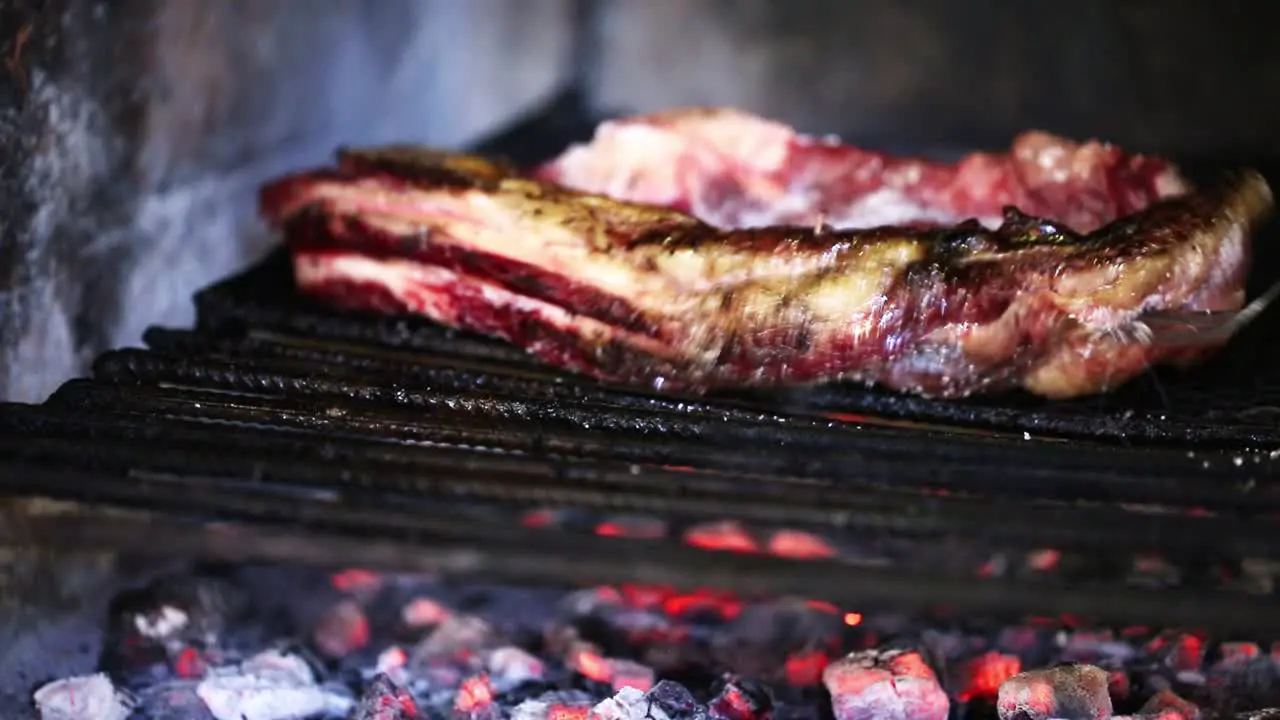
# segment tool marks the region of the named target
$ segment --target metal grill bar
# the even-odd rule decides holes
[[[938,401],[841,385],[779,393],[753,393],[734,398],[773,408],[786,407],[811,413],[840,412],[952,427],[968,427],[1015,434],[1027,433],[1125,445],[1242,449],[1280,445],[1280,425],[1266,409],[1280,407],[1280,380],[1262,370],[1280,359],[1267,337],[1277,329],[1274,316],[1247,328],[1232,344],[1238,351],[1185,377],[1163,371],[1143,377],[1105,396],[1047,403],[1034,398],[1004,397],[959,401]],[[500,362],[510,371],[564,381],[566,376],[551,372],[505,344],[440,328],[421,319],[330,312],[295,294],[287,258],[279,253],[251,272],[207,290],[196,297],[201,329],[211,334],[297,339],[416,351],[466,368],[478,362]]]
[[[1044,613],[1086,617],[1119,624],[1138,618],[1161,626],[1202,628],[1233,637],[1271,637],[1280,632],[1280,620],[1269,598],[1227,596],[1214,592],[1191,590],[1176,593],[1118,587],[1085,587],[1049,582],[1020,582],[872,568],[855,568],[829,561],[793,562],[767,556],[703,552],[670,543],[599,538],[590,541],[524,532],[516,538],[478,544],[438,543],[392,533],[373,538],[363,533],[354,537],[334,531],[278,530],[268,526],[215,527],[166,519],[141,521],[91,516],[64,518],[33,527],[37,537],[55,544],[111,546],[152,554],[161,546],[181,552],[236,560],[290,562],[450,573],[459,577],[498,578],[536,584],[655,583],[685,589],[717,587],[749,597],[788,594],[829,601],[843,606],[871,609],[883,607],[931,614],[942,597],[951,612],[1017,617],[1032,606]]]
[[[908,487],[929,487],[1010,497],[1146,503],[1204,507],[1227,512],[1259,512],[1280,508],[1280,485],[1265,481],[1241,485],[1234,454],[1145,448],[1139,450],[1098,446],[1086,454],[1071,444],[912,432],[696,404],[683,412],[670,404],[646,413],[612,403],[608,392],[569,397],[508,395],[485,390],[468,390],[447,380],[437,387],[433,377],[392,366],[379,368],[366,358],[350,367],[342,363],[312,365],[292,360],[169,355],[139,351],[119,351],[103,356],[96,365],[98,377],[107,381],[205,388],[276,398],[276,411],[292,404],[314,423],[341,427],[358,421],[362,409],[372,412],[371,433],[416,426],[422,439],[536,452],[554,451],[572,455],[583,449],[594,457],[766,474],[781,474]],[[1007,466],[1002,473],[991,473],[991,456],[998,453]],[[1273,461],[1269,456],[1257,474],[1265,478]],[[335,407],[345,412],[342,417],[329,417]],[[1262,466],[1262,457],[1254,455],[1250,464]]]

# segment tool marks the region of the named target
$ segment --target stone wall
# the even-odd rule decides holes
[[[253,218],[255,186],[268,174],[323,160],[339,144],[407,140],[456,146],[545,99],[563,85],[570,66],[570,0],[219,0],[121,0],[117,2],[0,0],[0,100],[0,398],[39,401],[106,347],[136,345],[147,324],[189,324],[191,292],[245,265],[263,251],[268,241]]]
[[[393,0],[0,0],[0,341],[0,398],[39,400],[106,347],[136,344],[146,325],[189,323],[192,291],[251,262],[269,243],[253,218],[253,188],[269,174],[324,158],[337,144],[408,140],[454,145],[493,129],[575,79],[603,109],[644,110],[687,104],[731,104],[775,116],[808,130],[841,133],[856,141],[897,147],[998,145],[1026,126],[1112,139],[1137,148],[1179,153],[1280,151],[1280,57],[1263,0],[1211,4],[1187,0],[1079,0],[1069,3],[920,0]],[[586,18],[590,53],[576,53],[574,18]]]
[[[1006,142],[1013,132],[1033,126],[1079,136],[1100,136],[1130,145],[1173,152],[1280,151],[1280,47],[1275,38],[1275,6],[1259,0],[1219,3],[1173,0],[1075,0],[1071,2],[1008,2],[997,0],[803,0],[604,0],[599,22],[603,54],[591,81],[602,104],[645,110],[693,103],[730,103],[775,116],[812,131],[841,133],[877,143],[961,145]]]

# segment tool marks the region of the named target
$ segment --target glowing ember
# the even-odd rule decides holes
[[[1046,617],[980,631],[961,622],[946,629],[906,614],[847,609],[825,601],[801,597],[740,597],[711,588],[687,589],[645,584],[588,587],[572,591],[457,587],[408,576],[385,576],[348,569],[316,580],[344,596],[308,606],[309,626],[285,629],[277,641],[259,635],[252,624],[235,633],[245,591],[206,582],[199,592],[140,594],[114,606],[111,644],[103,654],[104,675],[75,678],[42,687],[37,701],[46,717],[69,717],[90,703],[110,718],[114,702],[139,705],[128,717],[275,720],[442,720],[822,720],[945,720],[954,707],[958,720],[974,720],[993,710],[1006,720],[1104,720],[1112,715],[1112,703],[1144,720],[1195,720],[1233,710],[1280,706],[1280,659],[1255,642],[1220,642],[1195,632],[1089,626],[1081,617]],[[732,525],[695,528],[694,539],[709,528],[716,547],[750,547]]]
[[[964,668],[965,684],[960,696],[964,700],[975,698],[994,698],[1004,682],[1021,671],[1021,662],[1018,657],[995,652],[987,652],[969,661]]]
[[[1067,665],[1045,670],[1031,671],[1014,676],[1005,682],[999,690],[997,708],[1001,720],[1044,720],[1051,718],[1066,720],[1105,720],[1112,715],[1112,704],[1108,689],[1108,674],[1100,668],[1086,665]]]
[[[314,630],[314,645],[325,656],[331,658],[340,658],[367,646],[370,640],[370,630],[368,620],[361,606],[353,600],[348,599],[339,602],[326,611]]]
[[[452,616],[452,612],[441,604],[429,598],[415,598],[403,606],[401,614],[402,622],[409,628],[423,628],[440,624]]]
[[[686,531],[684,538],[687,543],[705,550],[751,553],[760,552],[760,546],[752,536],[738,523],[731,521],[724,521],[696,526]]]
[[[831,545],[821,538],[810,533],[793,530],[784,530],[774,533],[769,539],[767,551],[773,555],[795,559],[822,559],[836,557],[837,552]]]
[[[494,694],[487,675],[482,674],[468,678],[462,684],[455,697],[454,708],[458,713],[473,713],[493,702]]]
[[[131,712],[131,705],[123,694],[119,693],[108,678],[103,673],[89,676],[63,679],[43,686],[35,693],[34,700],[43,720],[125,720]]]
[[[823,681],[831,695],[836,720],[879,720],[883,718],[901,718],[905,720],[946,720],[951,704],[932,670],[916,651],[869,651],[852,654],[829,665],[823,674]]]

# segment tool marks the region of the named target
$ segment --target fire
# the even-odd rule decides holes
[[[826,654],[818,651],[810,651],[794,654],[787,658],[784,669],[785,675],[789,683],[798,687],[814,686],[821,682],[823,672],[831,660]]]
[[[463,682],[457,693],[454,706],[456,711],[460,713],[471,713],[486,706],[493,701],[494,693],[486,674],[480,674],[468,678]]]
[[[371,571],[358,568],[349,568],[332,575],[330,580],[333,587],[342,592],[351,592],[372,591],[381,586],[382,580],[381,576]]]
[[[965,701],[975,698],[995,698],[1001,684],[1021,671],[1021,662],[1018,657],[995,652],[989,652],[975,658],[968,663],[965,669],[966,683],[959,697]]]
[[[704,550],[749,553],[758,553],[761,548],[754,538],[739,524],[733,521],[723,521],[695,526],[686,531],[684,539],[686,543]]]
[[[452,612],[434,600],[424,597],[415,598],[404,605],[401,612],[401,619],[407,627],[417,628],[438,625],[452,616]]]
[[[863,619],[863,615],[861,613],[853,612],[847,612],[844,616],[844,622],[847,626],[854,627],[860,625]]]
[[[553,704],[548,707],[547,712],[547,720],[586,720],[590,713],[591,707],[587,705],[577,705]]]
[[[597,682],[608,683],[612,681],[611,669],[605,658],[590,650],[580,650],[574,655],[569,665],[582,675]]]
[[[663,612],[673,618],[683,617],[698,609],[706,609],[714,611],[726,620],[730,620],[737,616],[741,611],[743,603],[731,594],[705,589],[699,589],[691,593],[681,594],[673,594],[665,598],[661,603]]]
[[[656,519],[632,517],[628,518],[618,518],[602,521],[596,525],[595,532],[598,536],[638,539],[658,539],[663,537],[667,534],[666,524]]]
[[[207,666],[204,659],[198,650],[189,646],[183,648],[179,653],[174,662],[174,671],[180,677],[189,679],[203,677],[207,670]]]
[[[776,556],[794,559],[823,559],[836,557],[837,553],[831,545],[821,538],[810,533],[794,530],[782,530],[775,533],[770,537],[767,548],[770,553]]]

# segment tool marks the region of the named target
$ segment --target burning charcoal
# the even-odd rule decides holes
[[[556,623],[550,623],[545,629],[543,635],[543,644],[545,652],[558,657],[569,657],[575,647],[585,643],[578,629],[572,625]]]
[[[760,546],[753,536],[737,522],[727,520],[696,525],[685,531],[684,538],[686,543],[704,550],[752,553],[760,551]]]
[[[665,642],[686,631],[679,626],[665,613],[651,610],[637,610],[625,609],[612,612],[610,619],[611,625],[622,633],[630,644],[637,645],[658,642]]]
[[[512,710],[510,720],[546,720],[549,716],[549,706],[547,703],[531,699],[523,701]]]
[[[401,647],[392,646],[379,654],[375,667],[375,673],[386,676],[393,682],[397,684],[407,684],[410,678],[406,670],[408,659],[407,654]]]
[[[707,705],[707,716],[713,720],[771,720],[774,708],[773,698],[766,687],[755,682],[742,678],[727,676],[722,687],[715,697]]]
[[[368,684],[355,709],[352,720],[418,720],[422,716],[412,695],[394,682],[386,674],[378,674]]]
[[[330,578],[330,584],[338,591],[348,594],[361,603],[368,603],[384,587],[384,577],[372,571],[356,568],[352,568],[333,574]]]
[[[401,608],[401,621],[406,628],[416,630],[437,626],[453,616],[453,611],[430,598],[418,597],[410,600]]]
[[[608,662],[597,647],[585,642],[578,642],[570,651],[566,660],[566,666],[575,672],[590,680],[605,684],[611,684],[612,676],[612,670]]]
[[[995,698],[1002,684],[1010,678],[1021,672],[1021,660],[1016,656],[994,652],[988,652],[968,660],[962,665],[960,698],[967,700],[977,698]]]
[[[712,642],[712,650],[717,660],[724,666],[739,674],[769,679],[776,678],[785,671],[787,661],[794,656],[808,654],[819,649],[836,645],[844,631],[842,618],[836,609],[798,599],[782,599],[777,601],[747,605],[734,620],[714,635]]]
[[[588,720],[594,701],[588,696],[579,694],[575,691],[548,693],[536,699],[526,700],[513,709],[510,720]]]
[[[690,593],[674,594],[668,597],[662,602],[661,609],[666,616],[686,622],[715,624],[725,620],[730,620],[739,616],[744,606],[743,602],[731,594],[711,591],[703,589]]]
[[[544,679],[545,669],[543,662],[521,648],[513,646],[505,646],[489,652],[485,660],[485,667],[493,685],[504,692],[527,681]]]
[[[312,640],[317,651],[324,657],[334,660],[340,659],[367,646],[370,640],[370,629],[369,622],[360,604],[352,599],[344,599],[331,606],[321,617],[313,631]]]
[[[621,593],[612,587],[606,586],[601,586],[572,592],[564,596],[557,604],[559,611],[567,617],[574,618],[600,614],[623,606],[625,601]]]
[[[255,656],[238,667],[212,671],[197,687],[197,693],[217,720],[294,720],[321,714],[346,712],[351,706],[350,700],[318,686],[312,668],[300,657],[269,651]]]
[[[1253,708],[1274,706],[1280,703],[1280,664],[1271,655],[1261,655],[1250,657],[1245,654],[1225,657],[1214,665],[1207,673],[1207,688],[1209,700],[1215,709],[1232,712]]]
[[[1200,708],[1192,702],[1186,700],[1169,690],[1163,690],[1152,696],[1140,709],[1138,715],[1163,720],[1199,720],[1201,713]]]
[[[646,692],[651,689],[655,681],[655,674],[652,669],[639,663],[628,660],[615,658],[610,658],[606,660],[609,667],[610,683],[615,692],[625,688],[631,688]]]
[[[655,680],[655,673],[651,668],[636,662],[619,658],[607,658],[601,655],[598,648],[582,642],[573,649],[566,663],[569,668],[591,681],[607,685],[616,691],[624,687],[630,687],[644,691],[650,690]]]
[[[1200,671],[1204,661],[1205,649],[1203,640],[1196,635],[1178,632],[1165,632],[1148,642],[1145,649],[1150,656],[1176,672],[1191,672]]]
[[[34,693],[34,701],[42,720],[125,720],[132,712],[133,700],[115,688],[105,674],[98,674],[62,679],[44,685]]]
[[[641,584],[626,584],[621,587],[621,595],[625,605],[635,609],[659,609],[672,595],[672,591],[669,587]]]
[[[831,694],[833,709],[837,720],[880,720],[885,717],[900,720],[946,720],[950,707],[948,697],[941,687],[935,674],[917,650],[872,650],[851,654],[834,662],[824,671],[823,682]]]
[[[615,695],[600,702],[591,709],[588,717],[592,720],[670,720],[655,704],[650,702],[645,693],[635,688],[625,687],[618,691]]]
[[[670,680],[662,680],[652,687],[646,694],[648,700],[663,711],[666,715],[674,720],[689,718],[694,718],[703,711],[691,693],[684,685]]]
[[[788,657],[784,665],[784,677],[790,685],[798,687],[816,686],[821,682],[822,674],[830,662],[830,658],[826,653],[814,650],[796,653]]]
[[[112,607],[118,620],[130,626],[137,636],[155,641],[175,640],[200,641],[208,645],[216,645],[219,637],[229,621],[243,615],[247,607],[247,598],[241,590],[227,582],[209,577],[179,577],[161,579],[139,592],[121,594]]]
[[[144,717],[148,720],[214,720],[214,716],[197,692],[198,683],[188,680],[163,683],[147,689],[138,694],[138,706],[145,708]]]
[[[823,559],[836,557],[837,553],[830,543],[818,536],[804,531],[784,529],[773,533],[770,537],[767,544],[767,551],[776,556],[797,559]]]
[[[501,717],[502,711],[494,700],[495,691],[487,675],[479,674],[467,678],[460,686],[454,700],[453,712],[454,718],[469,718],[475,720],[495,720]]]
[[[1112,715],[1112,704],[1108,689],[1108,674],[1099,667],[1087,665],[1069,664],[1047,669],[1024,672],[1009,679],[998,690],[997,709],[1001,720],[1043,720],[1050,718],[1065,720],[1104,720]]]
[[[202,655],[217,654],[225,628],[247,610],[247,598],[240,589],[226,582],[206,577],[163,578],[144,588],[121,593],[111,602],[106,640],[100,662],[101,667],[120,676],[133,677],[155,668],[173,671],[168,667],[187,648],[193,648]]]
[[[264,677],[277,678],[287,682],[292,682],[300,684],[314,684],[317,679],[314,671],[310,664],[303,658],[294,654],[288,654],[275,650],[268,650],[253,656],[240,665],[240,670],[244,673]]]
[[[1106,668],[1108,671],[1108,693],[1115,700],[1127,700],[1130,696],[1132,692],[1132,684],[1130,676],[1128,672],[1122,668]]]
[[[330,700],[319,686],[286,685],[270,680],[253,676],[228,674],[211,676],[200,683],[196,691],[217,720],[299,720],[330,711]]]
[[[667,535],[667,524],[660,519],[642,516],[617,516],[605,520],[598,524],[595,529],[596,534],[608,537],[619,537],[637,539],[658,539]]]
[[[448,619],[416,646],[411,654],[411,662],[436,659],[467,663],[477,660],[482,652],[491,644],[494,634],[490,625],[482,619],[474,616],[455,616]]]

